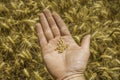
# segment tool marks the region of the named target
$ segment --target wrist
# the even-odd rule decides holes
[[[85,80],[84,74],[71,74],[67,75],[56,80]]]
[[[85,77],[72,77],[74,78],[64,79],[65,80],[85,80]]]
[[[64,79],[62,80],[85,80],[85,79],[84,75],[73,75],[69,77],[67,77]]]

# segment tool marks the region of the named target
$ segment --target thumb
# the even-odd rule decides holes
[[[87,50],[89,50],[90,43],[90,39],[91,35],[89,34],[90,35],[86,35],[82,40],[81,47],[82,47]]]

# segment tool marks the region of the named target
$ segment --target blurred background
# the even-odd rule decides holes
[[[120,80],[120,0],[0,0],[0,80],[53,80],[49,73],[47,71],[43,63],[43,61],[41,55],[41,50],[37,36],[36,37],[35,25],[39,20],[39,14],[44,10],[42,9],[48,8],[52,11],[55,11],[60,14],[60,15],[63,19],[68,27],[75,41],[80,45],[80,43],[84,35],[89,34],[91,34],[91,39],[90,50],[91,54],[87,68],[85,74],[86,80]]]

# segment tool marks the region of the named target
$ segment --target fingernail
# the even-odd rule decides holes
[[[43,16],[45,14],[41,13],[40,12],[40,16]]]
[[[47,8],[46,7],[43,11],[43,12],[48,11],[50,10]]]
[[[36,23],[36,26],[40,26],[40,23]]]
[[[54,10],[53,13],[53,14],[57,14]]]
[[[88,37],[91,37],[90,33],[89,35],[88,33]]]
[[[82,38],[90,38],[92,36],[89,34],[84,37]]]

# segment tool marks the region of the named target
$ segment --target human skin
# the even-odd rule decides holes
[[[64,22],[59,15],[55,12],[51,13],[50,10],[46,9],[40,14],[40,22],[36,24],[36,29],[40,44],[42,51],[42,55],[43,59],[48,71],[52,75],[55,80],[85,80],[84,74],[88,61],[90,54],[89,48],[90,42],[90,36],[89,34],[84,37],[82,41],[80,46],[75,42],[70,33]],[[62,39],[67,46],[68,44],[68,47],[61,53],[60,53],[56,50],[57,44],[60,39],[61,37]]]

